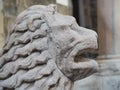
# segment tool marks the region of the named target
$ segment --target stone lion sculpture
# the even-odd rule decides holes
[[[97,45],[97,35],[94,31],[78,26],[75,19],[71,16],[68,16],[60,14],[56,11],[56,6],[54,5],[42,6],[44,5],[36,5],[27,9],[20,14],[17,18],[15,24],[12,29],[8,36],[5,44],[1,53],[0,60],[0,90],[72,90],[73,82],[77,80],[79,80],[88,76],[96,72],[98,68],[98,64],[93,60],[88,58],[86,58],[82,55],[86,52],[90,52],[94,53],[98,46]]]

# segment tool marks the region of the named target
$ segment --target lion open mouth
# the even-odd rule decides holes
[[[94,47],[89,48],[85,48],[83,47],[82,49],[78,48],[78,46],[82,47],[79,45],[76,47],[74,47],[74,48],[71,52],[69,56],[70,56],[69,59],[69,63],[71,59],[72,61],[71,65],[70,63],[68,67],[72,68],[71,70],[72,74],[69,75],[68,73],[69,76],[66,77],[68,77],[73,81],[82,79],[95,73],[99,70],[98,63],[94,60],[97,56],[98,55],[97,52],[97,48],[93,46]],[[65,73],[64,71],[65,75],[67,75],[66,72]]]
[[[83,62],[88,61],[92,59],[94,59],[98,56],[97,49],[88,49],[90,48],[82,50],[79,52],[78,52],[74,58],[74,61],[77,62]]]

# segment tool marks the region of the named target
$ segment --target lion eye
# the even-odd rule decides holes
[[[77,23],[74,23],[70,25],[70,28],[75,31],[78,31],[78,27]]]
[[[72,42],[76,39],[74,38],[72,38],[71,37],[70,42]]]

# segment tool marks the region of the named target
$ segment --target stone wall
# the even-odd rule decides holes
[[[3,5],[2,0],[0,0],[0,48],[2,48],[4,43],[4,33],[3,22],[4,24],[3,15]]]

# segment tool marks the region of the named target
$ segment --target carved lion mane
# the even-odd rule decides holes
[[[94,31],[83,28],[77,25],[76,20],[72,17],[70,16],[62,15],[56,12],[56,6],[54,5],[42,6],[44,5],[36,5],[27,9],[23,12],[17,17],[16,22],[12,30],[8,36],[2,52],[0,58],[0,90],[71,90],[74,81],[77,80],[84,78],[96,72],[98,66],[96,62],[93,60],[84,57],[81,55],[87,51],[89,51],[97,49],[97,35]]]

